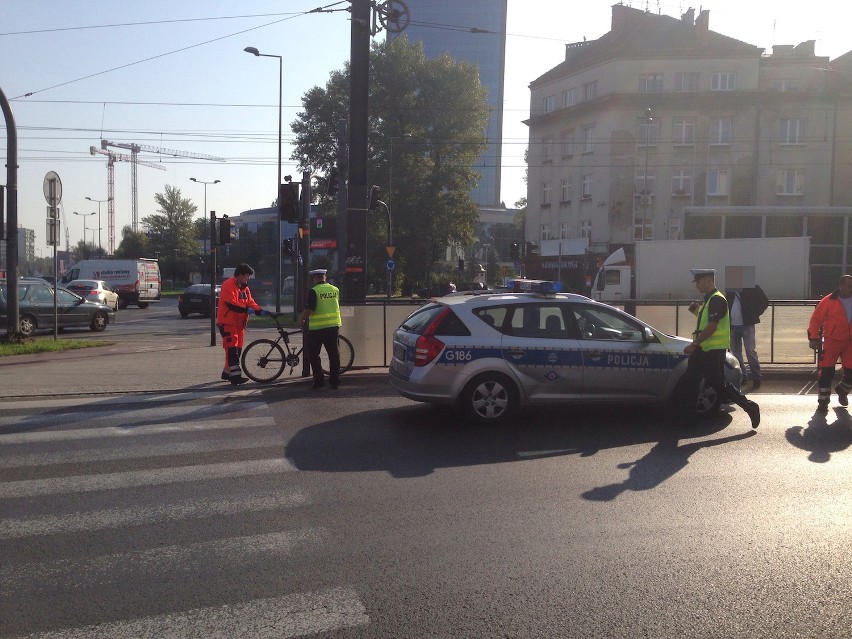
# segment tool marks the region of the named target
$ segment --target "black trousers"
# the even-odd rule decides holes
[[[330,368],[329,375],[329,380],[333,387],[339,384],[340,357],[338,343],[339,326],[307,331],[307,352],[312,372],[314,384],[322,384],[324,377],[320,358],[321,350],[324,346],[328,356]]]
[[[732,402],[744,408],[749,401],[740,391],[724,380],[724,365],[726,354],[726,349],[717,349],[706,351],[698,348],[689,356],[686,373],[683,379],[682,391],[676,399],[677,413],[683,419],[695,418],[697,402],[701,380],[705,380],[705,385],[713,388],[723,402]]]

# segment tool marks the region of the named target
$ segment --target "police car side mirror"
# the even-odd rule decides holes
[[[643,327],[643,341],[648,342],[653,342],[657,341],[655,336],[653,332],[650,327]]]

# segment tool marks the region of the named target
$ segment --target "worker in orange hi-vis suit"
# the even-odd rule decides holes
[[[217,309],[217,325],[222,338],[222,344],[225,351],[225,364],[221,378],[236,386],[249,380],[243,377],[240,365],[240,358],[249,312],[253,312],[257,315],[277,315],[261,308],[255,301],[248,286],[248,281],[255,272],[247,263],[241,263],[235,268],[234,275],[222,284]]]

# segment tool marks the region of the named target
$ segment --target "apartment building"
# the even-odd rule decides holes
[[[641,240],[717,237],[751,237],[814,234],[811,262],[825,266],[819,273],[830,279],[847,268],[852,187],[847,177],[852,159],[852,112],[844,107],[852,96],[852,62],[848,53],[834,61],[816,55],[814,41],[774,47],[771,52],[709,30],[710,12],[689,10],[678,19],[615,4],[610,31],[597,40],[566,45],[565,60],[531,83],[530,146],[526,240],[535,242],[586,237],[590,254],[604,255],[621,246],[630,254],[634,243]]]

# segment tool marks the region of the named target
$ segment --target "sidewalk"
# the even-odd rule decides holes
[[[0,399],[22,399],[53,396],[146,392],[205,391],[230,391],[234,387],[220,379],[224,356],[222,346],[175,345],[143,346],[137,345],[126,346],[117,345],[51,353],[0,358]],[[287,371],[271,385],[261,385],[250,382],[238,388],[245,390],[259,389],[287,383],[310,382],[309,378],[301,378],[301,366],[290,376]],[[350,371],[346,375],[387,373],[385,367]]]

